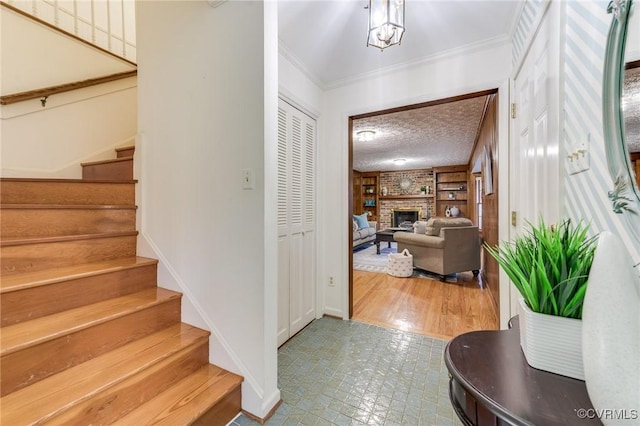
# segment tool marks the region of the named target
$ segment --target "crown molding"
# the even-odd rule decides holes
[[[507,35],[502,35],[490,39],[477,42],[431,55],[412,61],[402,63],[341,79],[322,86],[324,90],[330,90],[370,79],[377,78],[390,74],[438,62],[449,58],[458,56],[477,51],[511,44],[511,37]]]

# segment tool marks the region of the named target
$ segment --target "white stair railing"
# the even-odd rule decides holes
[[[22,11],[101,48],[132,62],[136,62],[135,2],[135,0],[4,0],[10,5]]]

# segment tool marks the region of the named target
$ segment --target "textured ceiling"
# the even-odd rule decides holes
[[[469,161],[486,102],[487,95],[469,99],[358,119],[353,121],[353,168],[359,171],[379,171],[406,170],[441,166],[465,164]],[[376,131],[374,140],[365,142],[357,140],[357,132],[364,129]],[[392,161],[399,158],[407,159],[406,164],[399,166]]]
[[[629,152],[640,152],[640,66],[626,71],[623,95],[623,112],[625,119],[625,139],[629,148]]]

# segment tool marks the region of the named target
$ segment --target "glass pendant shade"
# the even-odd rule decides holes
[[[372,130],[362,130],[357,132],[357,136],[359,141],[366,142],[372,141],[375,137],[376,132]]]
[[[367,46],[372,46],[380,48],[381,50],[395,44],[400,44],[404,30],[404,0],[370,0],[369,5],[369,30]]]

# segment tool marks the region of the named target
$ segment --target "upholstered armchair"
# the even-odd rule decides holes
[[[467,218],[432,218],[428,222],[416,225],[414,233],[406,232],[398,232],[394,234],[394,239],[398,244],[398,253],[406,249],[413,255],[414,267],[438,274],[444,279],[445,275],[472,270],[474,277],[478,275],[480,267],[480,239],[477,227]]]

